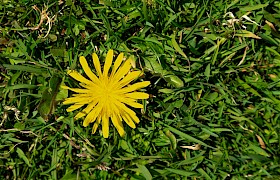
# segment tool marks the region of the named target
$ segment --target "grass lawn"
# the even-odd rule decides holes
[[[36,1],[26,0],[1,0],[0,6],[0,179],[51,179],[55,180],[94,179],[189,179],[193,180],[202,179],[210,180],[229,179],[280,179],[280,1],[272,0],[201,0],[193,1],[157,0],[83,0],[79,1],[63,0]],[[85,69],[79,58],[84,55],[90,68],[95,74],[99,73],[91,54],[96,53],[100,60],[101,67],[106,69],[107,55],[110,49],[114,50],[114,61],[122,52],[132,71],[144,73],[130,84],[149,81],[150,85],[137,91],[149,94],[135,103],[135,107],[128,106],[140,121],[134,129],[127,119],[122,119],[124,135],[114,126],[111,118],[108,139],[103,128],[106,120],[99,112],[100,118],[95,121],[101,123],[92,135],[93,122],[84,128],[86,119],[84,106],[69,113],[69,105],[64,103],[66,99],[75,96],[71,88],[82,89],[85,85],[78,82],[68,72],[76,72],[87,78]],[[103,91],[96,85],[88,99]],[[104,101],[108,110],[115,101]],[[80,112],[85,114],[79,120],[74,118]],[[87,112],[98,108],[94,104]],[[121,106],[115,106],[123,113]]]

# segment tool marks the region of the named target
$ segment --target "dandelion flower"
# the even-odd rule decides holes
[[[85,57],[81,56],[79,59],[81,65],[85,73],[89,79],[85,78],[81,74],[74,70],[69,70],[68,73],[71,77],[80,82],[80,86],[84,89],[76,88],[72,88],[65,86],[62,88],[70,90],[76,93],[72,97],[66,98],[63,104],[74,104],[67,108],[67,111],[70,112],[78,109],[84,107],[82,111],[78,112],[74,119],[78,119],[84,117],[83,126],[87,127],[90,123],[94,123],[92,130],[93,135],[101,122],[102,128],[102,133],[105,138],[108,138],[109,134],[109,128],[110,120],[116,128],[118,132],[122,137],[125,133],[122,120],[132,128],[136,128],[135,123],[139,123],[139,119],[134,111],[129,107],[138,108],[143,108],[143,105],[136,101],[140,99],[149,99],[149,94],[142,92],[136,92],[136,90],[143,88],[149,85],[149,81],[138,82],[134,84],[130,85],[131,82],[142,75],[142,71],[131,71],[131,66],[130,59],[123,62],[123,53],[119,54],[113,65],[113,50],[109,50],[105,60],[105,62],[102,73],[100,62],[98,56],[94,52],[92,56],[93,62],[96,72],[96,74],[92,72]]]

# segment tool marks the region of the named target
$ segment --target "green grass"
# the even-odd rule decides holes
[[[58,179],[62,180],[81,179],[233,179],[280,179],[280,49],[280,2],[272,0],[240,0],[186,1],[156,0],[100,1],[48,1],[20,1],[1,0],[0,6],[0,179]],[[67,69],[74,69],[83,72],[77,60],[79,56],[83,55],[90,59],[91,53],[95,52],[103,58],[109,49],[114,49],[116,53],[124,52],[127,57],[131,56],[136,61],[136,67],[145,71],[143,79],[151,81],[151,85],[145,90],[153,97],[143,102],[145,106],[144,111],[136,111],[141,121],[134,130],[125,125],[126,136],[121,138],[113,127],[110,128],[110,135],[108,139],[103,138],[99,130],[92,136],[90,127],[84,128],[81,120],[73,121],[74,113],[67,113],[61,101],[71,93],[59,88],[61,82],[71,86],[78,84],[66,74]],[[39,25],[42,8],[49,18]],[[235,18],[225,15],[231,11]],[[39,9],[34,9],[35,4]]]

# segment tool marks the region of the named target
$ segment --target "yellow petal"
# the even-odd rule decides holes
[[[117,100],[113,98],[111,100],[111,105],[110,103],[112,112],[114,112],[116,114],[120,114],[119,107],[118,107],[116,102],[118,102],[118,100]]]
[[[112,69],[111,76],[112,77],[115,73],[121,64],[122,63],[124,54],[122,53],[120,53],[117,58]]]
[[[131,117],[126,114],[125,114],[121,115],[121,116],[126,123],[132,128],[134,128],[132,129],[136,128],[134,121],[131,119]]]
[[[120,102],[116,101],[115,103],[116,105],[121,111],[126,113],[132,117],[136,116],[136,113],[129,108],[127,106]]]
[[[102,90],[100,86],[101,85],[94,85],[96,84],[88,85],[83,83],[79,83],[79,85],[89,90],[93,93],[94,92],[98,92]]]
[[[87,115],[83,122],[83,126],[86,127],[92,122],[94,122],[98,116],[97,112],[96,114],[96,109],[94,109],[88,114]]]
[[[143,108],[143,105],[139,103],[132,101],[127,100],[125,101],[124,102],[124,103],[132,107],[137,108]]]
[[[83,98],[79,97],[69,97],[71,98],[67,98],[63,103],[64,104],[72,104],[76,103],[81,104],[87,104],[92,101],[92,99],[87,97]]]
[[[95,133],[100,123],[101,119],[101,118],[100,116],[94,124],[92,130],[92,134],[96,134]]]
[[[128,116],[130,116],[135,123],[139,123],[140,121],[138,117],[136,116],[135,112],[130,109],[126,107],[124,109]]]
[[[122,112],[121,115],[127,124],[129,125],[131,118],[135,123],[139,123],[140,121],[138,117],[135,115],[137,114],[125,105],[123,103],[117,102],[116,103],[116,104]],[[129,126],[133,128],[135,125],[133,126],[134,123]]]
[[[66,109],[67,112],[71,112],[82,107],[83,106],[85,105],[83,104],[75,104],[73,105],[72,105]]]
[[[88,98],[88,99],[93,97],[92,94],[91,92],[91,94],[87,93],[82,93],[84,94],[81,93],[77,93],[79,94],[72,94],[73,97],[84,98]]]
[[[112,66],[113,56],[113,50],[109,50],[107,54],[104,67],[103,74],[104,77],[108,77],[108,72],[111,66]]]
[[[123,137],[125,134],[125,132],[121,121],[118,116],[113,115],[111,118],[112,122],[114,126],[117,130],[121,137]]]
[[[100,82],[96,75],[93,73],[88,65],[88,64],[84,56],[82,56],[78,59],[80,60],[80,65],[81,63],[82,67],[84,70],[87,76],[95,83],[100,83]]]
[[[97,103],[96,101],[91,103],[87,106],[87,107],[77,114],[74,118],[77,119],[81,118],[88,114],[93,108]]]
[[[99,116],[102,109],[102,108],[103,107],[98,104],[86,117],[84,120],[83,125],[85,127],[89,125],[89,123],[91,123],[95,121],[98,116]]]
[[[70,90],[77,93],[90,93],[91,91],[87,89],[72,88],[71,88],[63,85],[60,87],[64,89]]]
[[[131,67],[131,65],[129,61],[127,61],[129,60],[125,61],[123,65],[120,67],[116,73],[113,78],[113,81],[119,81],[122,77],[128,73]]]
[[[115,93],[126,93],[134,91],[138,89],[144,88],[145,87],[149,85],[150,85],[150,81],[142,81],[144,82],[139,82],[127,87],[123,88],[119,90],[115,91]]]
[[[92,56],[93,62],[98,75],[100,78],[102,75],[101,68],[99,59],[96,53],[93,53]]]
[[[87,114],[83,112],[79,112],[79,114],[78,112],[74,118],[75,119],[79,119],[85,116]]]
[[[105,98],[103,98],[99,101],[103,104],[102,110],[102,114],[106,114],[108,117],[111,113],[111,102],[106,101]],[[109,101],[111,101],[110,99]]]
[[[149,98],[149,94],[142,92],[131,92],[133,93],[129,93],[125,94],[126,97],[134,99],[148,99]]]
[[[140,122],[139,118],[135,115],[133,115],[131,116],[132,120],[136,123],[139,123]]]
[[[90,81],[81,75],[81,74],[74,70],[70,70],[67,72],[69,76],[70,75],[72,78],[76,79],[76,80],[89,85],[93,85],[95,84],[91,81]]]
[[[125,76],[119,83],[122,87],[128,84],[132,81],[136,79],[143,74],[141,71],[134,71],[130,73]]]
[[[138,103],[131,99],[122,97],[120,96],[115,96],[115,98],[119,101],[128,105],[135,108],[143,108],[143,105]]]
[[[102,130],[103,136],[104,138],[108,138],[109,134],[109,118],[104,115],[102,117]]]

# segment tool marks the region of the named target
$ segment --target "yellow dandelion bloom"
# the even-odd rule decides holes
[[[85,57],[81,56],[79,59],[81,65],[85,73],[89,79],[85,78],[81,74],[74,70],[69,70],[68,73],[71,77],[80,82],[80,85],[85,89],[76,88],[72,88],[65,86],[62,88],[70,90],[76,93],[72,97],[66,98],[63,104],[74,104],[67,108],[67,111],[70,112],[86,106],[83,110],[76,115],[75,120],[85,116],[83,126],[87,127],[90,123],[94,123],[92,131],[93,135],[95,133],[100,123],[102,124],[102,133],[105,138],[108,138],[109,134],[109,124],[110,120],[116,128],[119,133],[122,137],[125,133],[122,122],[123,120],[132,128],[136,128],[135,123],[139,123],[139,119],[134,111],[129,108],[128,106],[135,108],[143,108],[143,105],[136,101],[140,99],[149,99],[149,94],[142,92],[136,92],[136,90],[143,88],[149,85],[150,81],[143,81],[130,85],[128,84],[142,75],[142,71],[131,71],[131,60],[129,59],[123,62],[123,53],[119,54],[113,65],[113,50],[109,50],[105,60],[105,62],[102,73],[100,62],[95,52],[92,56],[94,66],[96,70],[96,74],[92,72]]]

